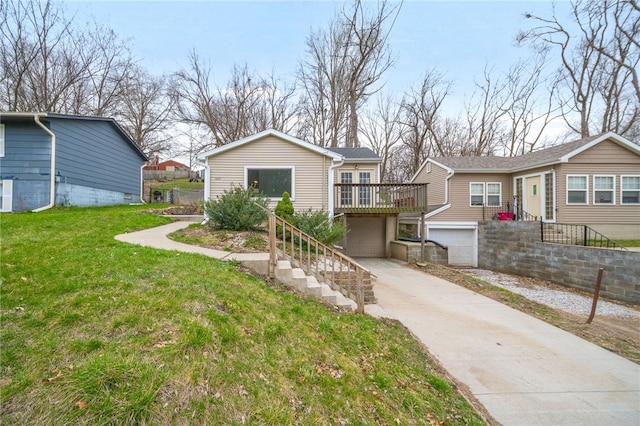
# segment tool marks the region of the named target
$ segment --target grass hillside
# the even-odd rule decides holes
[[[7,214],[0,215],[1,259],[0,424],[76,425],[290,424],[483,424],[483,420],[440,373],[419,344],[399,324],[363,315],[339,313],[313,299],[301,297],[236,270],[233,264],[216,261],[199,255],[156,250],[117,242],[113,235],[163,224],[167,219],[139,212],[142,207],[128,207],[55,209],[39,213]]]

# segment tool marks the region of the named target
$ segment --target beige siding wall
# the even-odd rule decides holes
[[[605,154],[597,157],[584,153],[571,159],[569,163],[560,165],[557,169],[558,173],[556,177],[557,187],[556,204],[558,208],[558,222],[567,223],[590,224],[635,224],[640,226],[640,205],[629,205],[621,204],[621,175],[640,175],[640,155],[633,158],[630,152],[625,150],[628,154],[624,159],[617,156],[612,157],[619,162],[615,163]],[[594,204],[593,191],[594,175],[606,175],[615,176],[615,205]],[[588,205],[575,205],[567,204],[567,175],[586,175],[588,180]],[[620,153],[615,148],[613,153]],[[595,147],[596,148],[605,143],[604,142]]]
[[[290,166],[295,167],[293,203],[296,210],[313,209],[327,209],[328,185],[327,170],[331,162],[330,158],[272,136],[269,136],[240,146],[209,158],[210,175],[210,199],[215,199],[235,185],[245,186],[244,178],[245,166],[262,167],[277,166],[281,167]],[[273,201],[272,208],[277,203]]]
[[[477,173],[466,174],[456,173],[450,180],[450,201],[452,207],[432,217],[428,220],[437,221],[470,221],[483,220],[483,208],[480,206],[470,206],[470,182],[494,183],[498,182],[502,184],[501,189],[502,202],[512,201],[513,196],[512,181],[511,175],[501,174],[475,174]]]
[[[429,205],[438,205],[446,203],[446,179],[448,175],[448,171],[441,167],[431,163],[431,171],[427,174],[427,166],[423,167],[423,168],[413,181],[412,183],[428,183],[428,199]]]

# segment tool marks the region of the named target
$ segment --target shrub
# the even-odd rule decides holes
[[[289,193],[285,191],[282,196],[282,198],[277,204],[274,213],[278,216],[289,222],[290,222],[294,214],[294,207],[291,201]]]
[[[205,211],[210,219],[208,224],[215,229],[242,231],[254,230],[266,221],[268,217],[268,200],[264,194],[254,188],[250,187],[246,189],[240,186],[236,186],[228,191],[225,190],[223,195],[218,200],[210,200],[205,203]]]
[[[308,208],[308,210],[294,214],[293,219],[293,224],[298,228],[316,239],[325,245],[329,246],[343,239],[347,231],[346,226],[341,222],[333,222],[326,211],[314,211]]]

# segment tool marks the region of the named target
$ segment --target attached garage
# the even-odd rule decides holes
[[[386,257],[387,233],[387,218],[383,216],[382,217],[374,216],[353,216],[349,215],[347,219],[348,232],[346,244],[346,254],[351,257]]]
[[[448,264],[454,266],[472,266],[477,267],[477,223],[473,222],[463,223],[445,223],[427,222],[427,239],[435,241],[448,247]]]

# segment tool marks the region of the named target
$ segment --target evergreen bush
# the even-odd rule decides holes
[[[205,203],[205,211],[209,219],[209,225],[215,229],[219,229],[239,231],[244,231],[255,230],[268,219],[268,199],[263,193],[252,187],[246,189],[241,186],[236,186],[229,190],[225,190],[223,195],[216,200],[210,200]]]
[[[293,225],[325,245],[329,246],[343,239],[346,234],[347,230],[346,226],[341,222],[335,222],[331,219],[326,211],[315,211],[308,209],[306,211],[295,213],[293,217]]]
[[[289,193],[285,191],[282,195],[281,199],[277,204],[274,213],[278,216],[289,222],[294,215],[294,207],[291,201]]]

